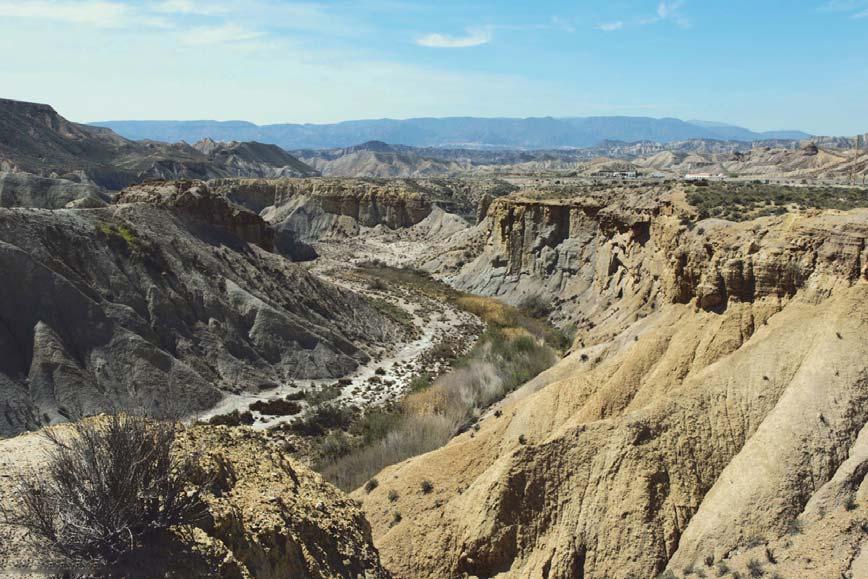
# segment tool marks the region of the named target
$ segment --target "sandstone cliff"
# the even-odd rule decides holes
[[[481,229],[486,235],[476,258],[453,277],[458,286],[519,301],[523,295],[541,294],[554,302],[557,317],[578,325],[574,351],[483,419],[479,431],[462,434],[444,448],[386,469],[376,476],[381,485],[369,493],[359,490],[385,565],[399,577],[654,577],[668,567],[680,577],[697,568],[708,575],[726,567],[745,576],[753,558],[768,572],[790,577],[853,576],[866,561],[864,528],[868,528],[868,456],[864,443],[868,404],[868,210],[790,215],[739,224],[709,221],[692,224],[677,199],[651,192],[621,199],[495,200]],[[424,480],[435,490],[422,492]]]
[[[274,579],[292,577],[366,579],[384,579],[389,576],[380,563],[377,551],[372,545],[370,527],[355,503],[308,469],[287,456],[264,436],[249,430],[210,426],[196,426],[182,431],[176,442],[175,453],[194,457],[208,516],[200,525],[179,527],[165,540],[151,545],[136,557],[141,563],[134,577],[219,577],[225,579]],[[9,493],[9,475],[19,473],[24,466],[40,468],[41,447],[47,442],[38,435],[30,434],[0,442],[0,489],[4,500],[16,500]],[[0,573],[26,573],[51,568],[45,553],[24,540],[16,529],[0,528]]]

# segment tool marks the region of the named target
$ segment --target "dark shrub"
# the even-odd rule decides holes
[[[231,412],[221,415],[214,416],[209,420],[209,424],[216,425],[230,426],[251,425],[254,423],[254,417],[250,411],[240,412],[236,409]]]
[[[372,491],[378,487],[379,483],[377,479],[376,478],[372,478],[366,482],[364,486],[364,490],[368,493],[372,492]]]
[[[4,522],[24,528],[71,562],[93,566],[101,572],[108,572],[141,547],[157,539],[172,526],[197,522],[204,517],[205,508],[197,492],[187,492],[186,483],[194,479],[196,468],[192,458],[180,461],[172,459],[171,450],[176,434],[176,424],[132,415],[120,414],[77,422],[68,427],[54,427],[45,432],[50,442],[45,470],[23,474],[17,482],[19,502],[13,513],[4,509]]]
[[[257,401],[250,406],[251,410],[256,411],[264,415],[275,416],[291,416],[301,412],[301,407],[296,401],[289,401],[282,399],[274,399],[266,401]]]

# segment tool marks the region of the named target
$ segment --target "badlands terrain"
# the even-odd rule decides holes
[[[70,123],[47,106],[0,100],[0,264],[0,494],[7,513],[21,506],[21,475],[46,472],[47,428],[62,439],[74,431],[69,422],[98,423],[123,412],[178,422],[172,457],[193,466],[188,491],[201,496],[205,517],[171,528],[134,550],[115,573],[131,577],[500,577],[563,578],[748,577],[868,578],[868,278],[868,155],[862,138],[750,143],[722,140],[606,144],[568,151],[491,151],[421,148],[381,144],[290,151],[250,142],[167,143],[127,140],[108,130]],[[0,576],[49,576],[76,567],[18,525],[0,525]],[[687,172],[726,175],[726,180],[684,181]]]

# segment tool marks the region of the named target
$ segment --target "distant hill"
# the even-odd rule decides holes
[[[744,128],[724,123],[720,123],[707,121],[692,120],[688,123],[714,131],[724,138],[732,140],[800,140],[812,137],[813,136],[802,131],[794,130],[789,130],[767,131],[759,133],[759,139],[754,132]]]
[[[663,143],[696,139],[753,141],[771,139],[799,139],[811,136],[800,131],[777,131],[761,133],[734,126],[703,121],[689,122],[673,118],[610,116],[610,117],[540,118],[485,118],[467,117],[360,120],[329,124],[277,124],[261,126],[242,121],[113,121],[94,123],[94,126],[109,128],[129,139],[192,142],[208,138],[216,140],[253,141],[278,145],[286,149],[310,149],[343,148],[370,141],[377,141],[419,147],[542,149],[591,147],[608,140],[629,142],[648,141]]]
[[[203,179],[234,176],[267,177],[311,176],[317,172],[277,146],[252,142],[225,142],[203,141],[192,146],[184,142],[170,143],[155,140],[131,141],[106,128],[77,124],[62,117],[50,105],[0,99],[0,172],[26,174],[65,181],[92,183],[103,188],[115,190],[146,179],[179,178],[198,178]],[[17,178],[5,181],[8,188],[15,186],[20,193],[26,182],[27,193],[63,184]]]

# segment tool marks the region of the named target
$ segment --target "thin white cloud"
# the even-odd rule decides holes
[[[259,38],[265,35],[263,32],[252,30],[233,24],[226,24],[218,26],[210,26],[196,27],[186,31],[181,34],[179,39],[181,43],[189,46],[197,46],[234,43],[252,40]]]
[[[610,32],[619,30],[623,29],[624,25],[624,21],[616,21],[612,22],[602,23],[596,26],[597,29],[606,32]]]
[[[853,19],[857,19],[868,18],[868,10],[864,10],[853,15],[852,16]]]
[[[465,36],[452,36],[436,33],[428,34],[417,39],[416,43],[421,46],[436,48],[466,48],[478,46],[491,42],[493,35],[491,28],[477,28],[475,29],[467,29]]]
[[[690,28],[690,22],[688,18],[684,16],[682,10],[684,2],[680,0],[660,0],[656,12],[656,16],[640,20],[640,24],[644,25],[667,21],[674,22],[678,27],[686,28]]]
[[[202,15],[209,15],[227,12],[227,8],[219,4],[211,2],[200,2],[192,0],[165,0],[154,5],[153,10],[158,13],[169,14]]]
[[[60,1],[40,0],[19,0],[12,2],[4,1],[0,2],[0,17],[16,18],[60,22],[72,24],[88,25],[103,28],[114,28],[126,26],[130,22],[131,10],[124,4],[117,2],[97,0],[77,1],[64,0]]]

